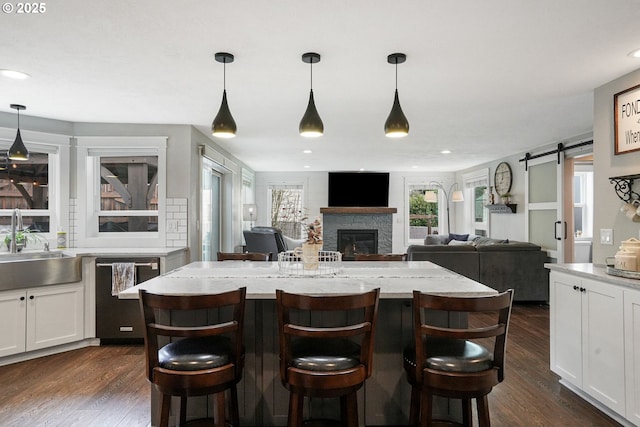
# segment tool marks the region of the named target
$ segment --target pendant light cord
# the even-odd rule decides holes
[[[395,89],[397,90],[398,72],[398,66],[397,68],[398,63],[398,59],[396,57],[395,62]]]
[[[313,87],[313,58],[310,62],[310,88],[312,91]]]
[[[226,91],[226,58],[224,58],[223,65],[223,91]]]

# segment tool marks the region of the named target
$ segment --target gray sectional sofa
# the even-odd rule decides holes
[[[429,261],[491,287],[499,291],[514,288],[514,301],[549,301],[549,278],[548,271],[543,264],[548,261],[547,253],[539,246],[531,243],[492,239],[481,237],[458,235],[430,235],[425,240],[425,245],[412,245],[407,248],[408,260],[421,261]]]

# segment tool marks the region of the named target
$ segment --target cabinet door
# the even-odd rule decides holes
[[[552,271],[550,277],[550,358],[551,370],[566,380],[579,387],[582,387],[582,330],[581,321],[582,313],[581,280],[572,276]]]
[[[636,425],[640,425],[640,292],[636,291],[624,290],[624,312],[625,356],[626,398],[626,417]]]
[[[11,355],[25,351],[25,333],[26,311],[26,291],[8,291],[0,293],[0,325],[3,325],[0,329],[0,357]]]
[[[26,350],[29,351],[80,340],[84,338],[83,294],[83,288],[81,284],[44,287],[27,291],[27,321]]]
[[[623,304],[623,293],[622,289],[614,285],[583,279],[583,287],[587,290],[583,294],[583,390],[624,417],[625,411],[624,343]]]

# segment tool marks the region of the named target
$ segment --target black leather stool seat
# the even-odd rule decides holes
[[[291,346],[292,352],[292,356],[291,365],[296,368],[312,371],[337,371],[352,368],[360,364],[360,346],[356,343],[347,339],[341,338],[329,338],[325,339],[315,338],[298,338],[293,341]]]
[[[493,365],[492,360],[492,354],[484,347],[470,341],[455,339],[437,338],[429,337],[427,343],[427,351],[425,367],[436,370],[451,372],[478,372],[490,369]],[[404,350],[404,361],[414,366],[416,365],[415,346],[410,346]]]
[[[203,370],[210,369],[222,366],[232,361],[230,341],[227,337],[217,336],[203,338],[187,338],[168,344],[158,350],[159,364],[162,368],[180,371]]]

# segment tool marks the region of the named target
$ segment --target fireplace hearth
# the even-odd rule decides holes
[[[337,229],[337,250],[342,253],[343,260],[354,260],[357,254],[378,254],[378,230],[372,229]]]

